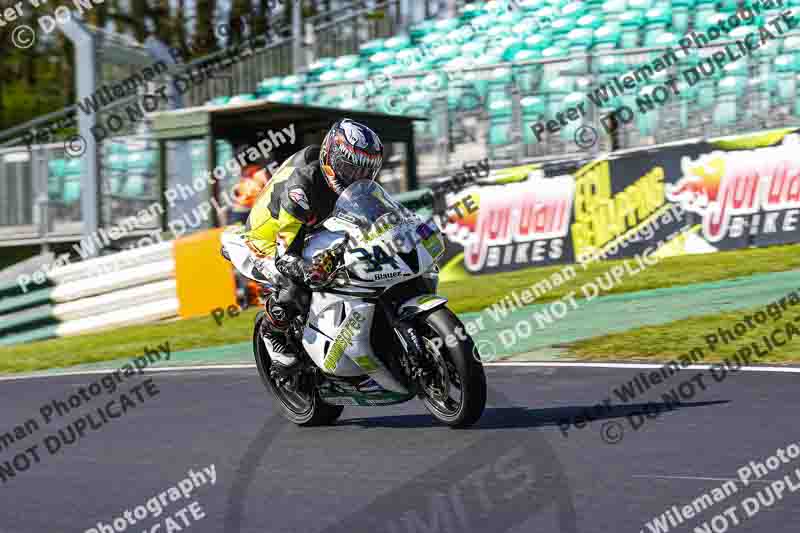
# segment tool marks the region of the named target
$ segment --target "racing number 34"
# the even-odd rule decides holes
[[[377,272],[383,270],[383,265],[389,264],[394,268],[398,270],[399,266],[393,257],[385,251],[383,247],[379,245],[373,245],[371,254],[366,248],[356,248],[352,250],[352,253],[358,254],[360,259],[369,263],[369,268],[365,269],[367,273]]]

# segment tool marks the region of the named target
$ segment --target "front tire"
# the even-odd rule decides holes
[[[456,328],[465,329],[462,323],[452,311],[445,307],[441,307],[425,316],[421,321],[421,331],[424,343],[430,348],[435,338],[440,339],[435,344],[439,346],[439,355],[429,354],[435,359],[438,370],[443,378],[438,387],[425,388],[425,397],[423,401],[427,410],[438,420],[454,428],[463,428],[471,426],[481,417],[486,404],[487,386],[483,366],[477,357],[474,342],[468,334],[465,340],[460,340],[452,347],[447,345],[446,340],[450,334],[455,336]],[[459,389],[460,395],[459,402],[448,397],[450,388]]]
[[[261,321],[264,317],[264,311],[257,313],[253,338],[253,348],[259,374],[264,385],[272,394],[278,402],[285,418],[300,426],[316,426],[333,424],[339,417],[343,410],[343,406],[330,405],[322,401],[317,388],[307,383],[301,384],[299,388],[304,390],[292,391],[277,383],[270,375],[271,360],[264,344],[260,338]]]

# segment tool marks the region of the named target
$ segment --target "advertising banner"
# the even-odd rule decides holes
[[[712,252],[746,247],[800,242],[800,134],[793,129],[762,134],[657,147],[594,160],[569,174],[547,177],[540,171],[531,171],[524,181],[473,186],[447,196],[448,213],[455,206],[467,204],[476,208],[438,218],[446,236],[447,248],[445,272],[472,275],[546,265],[630,257],[652,247],[662,256]]]

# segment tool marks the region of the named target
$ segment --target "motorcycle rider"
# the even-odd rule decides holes
[[[311,272],[302,259],[302,249],[308,229],[322,223],[331,213],[340,194],[353,182],[364,179],[374,180],[381,169],[383,158],[383,146],[377,134],[365,125],[345,118],[336,122],[327,133],[321,146],[311,145],[294,154],[278,168],[269,183],[256,200],[246,223],[245,241],[256,258],[255,267],[275,288],[267,296],[261,334],[275,369],[283,375],[290,374],[298,364],[297,350],[288,339],[287,331],[292,320],[306,311],[310,296],[305,283],[321,273]]]

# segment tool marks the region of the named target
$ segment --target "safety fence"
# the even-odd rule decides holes
[[[71,263],[67,260],[21,276],[0,288],[0,346],[106,330],[132,325],[150,323],[178,317],[202,316],[217,307],[235,303],[235,287],[230,264],[219,256],[219,231],[215,230],[172,241],[146,246],[93,259]]]

